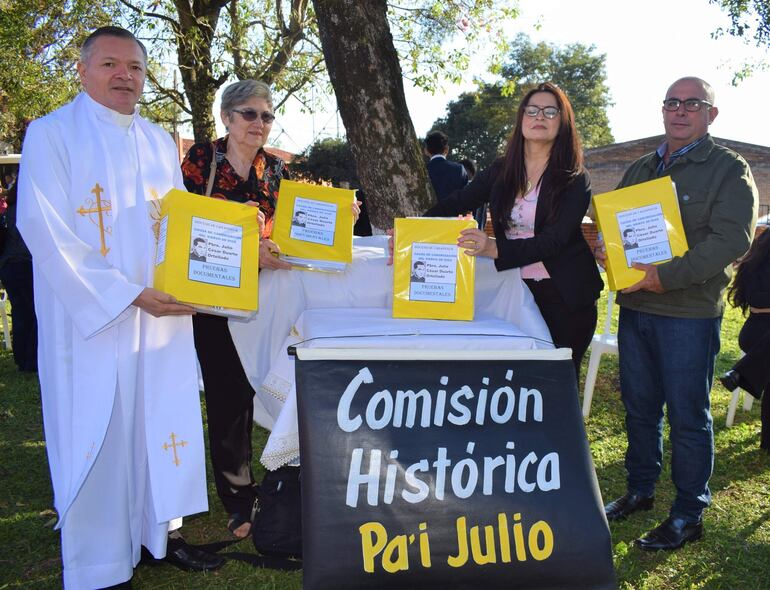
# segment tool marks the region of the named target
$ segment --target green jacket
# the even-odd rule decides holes
[[[644,291],[617,295],[618,304],[633,310],[665,316],[685,318],[714,318],[722,315],[724,308],[724,292],[732,277],[732,263],[748,250],[753,236],[757,214],[758,192],[748,164],[740,155],[722,146],[716,145],[708,135],[701,144],[675,161],[662,175],[671,176],[676,186],[682,219],[689,249],[684,255],[658,265],[659,278],[666,292],[660,294]],[[620,183],[619,188],[655,179],[659,156],[654,152],[642,157],[630,166]]]

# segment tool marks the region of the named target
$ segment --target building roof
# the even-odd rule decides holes
[[[287,164],[291,163],[296,156],[297,155],[279,148],[270,146],[265,146],[265,150],[269,153],[283,160]],[[180,138],[178,145],[179,145],[180,159],[181,160],[189,150],[195,142],[193,138]]]
[[[640,157],[654,151],[664,140],[663,134],[594,148],[585,150],[585,164],[591,176],[593,194],[597,194],[613,190],[619,182],[624,172],[631,163]],[[713,137],[715,142],[735,151],[745,158],[749,164],[759,191],[760,203],[765,207],[770,206],[770,147],[731,140],[725,138]]]

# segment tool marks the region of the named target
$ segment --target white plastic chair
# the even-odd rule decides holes
[[[743,394],[744,399],[743,402],[743,410],[747,412],[751,410],[753,404],[754,398],[753,396],[743,390],[739,387],[732,391],[732,396],[728,406],[726,421],[726,426],[729,427],[733,426],[736,411],[741,394]],[[742,352],[741,357],[744,356]]]
[[[2,284],[0,284],[0,321],[2,322],[2,326],[5,350],[10,350],[11,348],[10,332],[9,325],[8,316],[6,308],[7,294],[4,288],[2,288]]]
[[[602,354],[618,354],[617,335],[611,332],[611,323],[615,293],[612,291],[608,291],[607,307],[604,325],[602,334],[594,334],[590,347],[590,354],[588,367],[586,375],[583,397],[583,416],[587,417],[590,413],[591,406],[594,389]]]

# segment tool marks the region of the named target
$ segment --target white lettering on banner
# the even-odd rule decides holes
[[[356,395],[364,384],[374,384],[374,379],[368,367],[363,367],[350,382],[340,398],[337,409],[337,423],[341,430],[349,433],[358,430],[364,422],[371,430],[380,430],[389,426],[397,428],[415,428],[443,427],[445,420],[455,426],[464,426],[472,422],[483,426],[488,417],[495,424],[507,424],[514,416],[514,412],[518,407],[517,421],[524,422],[531,420],[543,422],[543,401],[541,391],[519,387],[518,396],[510,385],[506,384],[499,387],[489,396],[488,388],[490,377],[481,378],[482,386],[477,393],[468,384],[462,384],[449,397],[445,388],[449,382],[448,376],[443,376],[438,380],[442,387],[432,394],[428,389],[412,390],[397,390],[395,396],[389,389],[383,389],[370,394],[363,417],[359,414],[353,414],[352,406]],[[514,372],[508,369],[504,380],[511,382]],[[447,396],[450,404],[447,413]]]
[[[363,448],[356,448],[352,450],[346,496],[346,505],[357,508],[360,488],[365,487],[367,505],[374,506],[380,505],[380,488],[383,487],[382,504],[392,504],[396,495],[412,505],[427,500],[432,491],[436,500],[443,500],[447,491],[457,498],[468,498],[481,487],[481,493],[487,496],[492,495],[496,482],[499,489],[501,480],[504,492],[510,494],[518,490],[525,493],[557,490],[561,488],[558,452],[548,452],[540,459],[535,452],[530,452],[518,463],[512,451],[502,456],[474,458],[475,442],[467,442],[466,453],[471,456],[454,461],[447,456],[447,447],[438,447],[434,461],[430,463],[428,459],[421,459],[405,468],[397,462],[399,450],[391,450],[383,466],[383,450],[373,449],[366,453]],[[513,451],[515,446],[510,440],[506,445],[506,450]],[[502,473],[495,477],[495,471],[502,467]],[[363,466],[368,455],[368,470]],[[433,490],[427,482],[433,480]],[[398,478],[403,473],[403,482]]]

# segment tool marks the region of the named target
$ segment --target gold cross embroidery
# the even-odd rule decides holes
[[[104,220],[104,215],[111,213],[111,202],[107,200],[102,200],[101,195],[104,190],[97,182],[90,192],[96,196],[96,201],[87,197],[85,206],[81,206],[77,211],[82,217],[88,215],[90,220],[99,227],[101,244],[100,252],[104,258],[110,249],[106,245],[105,234],[111,235],[111,227],[105,227]],[[96,212],[98,221],[94,221],[93,217],[90,216]]]
[[[177,447],[184,447],[190,444],[186,441],[182,440],[177,441],[176,434],[172,432],[170,434],[171,444],[165,443],[164,442],[163,447],[164,451],[173,450],[173,461],[176,466],[179,466],[181,462],[178,456],[177,451]]]
[[[86,460],[91,460],[93,456],[93,451],[96,443],[92,442],[90,448],[87,453],[86,456]]]
[[[152,230],[155,238],[156,246],[159,239],[161,220],[161,205],[159,196],[157,192],[153,187],[149,191],[151,195],[149,216],[152,221]]]

